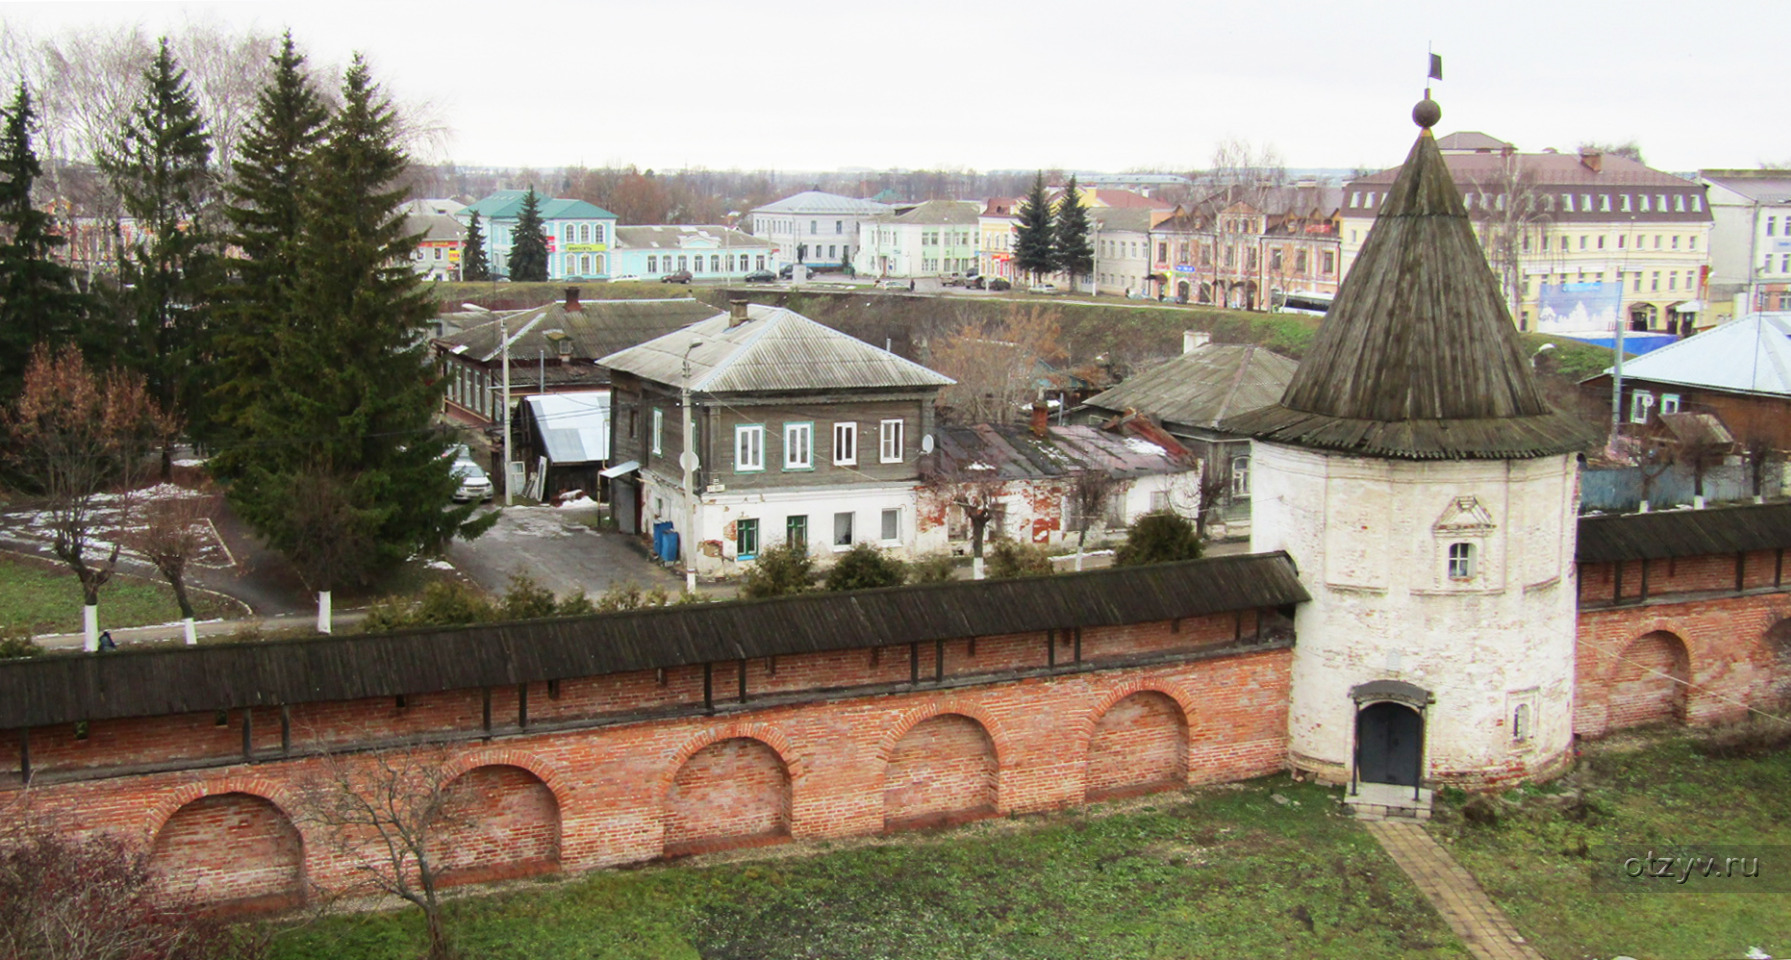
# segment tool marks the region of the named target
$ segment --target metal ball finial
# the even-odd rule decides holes
[[[1441,119],[1442,113],[1441,106],[1427,96],[1413,107],[1412,115],[1414,122],[1423,129],[1430,129]]]

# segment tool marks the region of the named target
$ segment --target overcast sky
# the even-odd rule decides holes
[[[1440,0],[1182,2],[919,0],[875,4],[844,0],[650,0],[430,2],[290,0],[282,3],[4,3],[0,17],[33,33],[136,21],[152,32],[193,18],[292,33],[314,62],[343,63],[354,50],[369,57],[377,78],[404,99],[429,99],[453,130],[447,158],[466,164],[815,169],[858,167],[1121,170],[1135,167],[1200,168],[1226,136],[1275,145],[1292,167],[1384,167],[1401,161],[1413,134],[1408,110],[1422,92],[1427,44],[1445,58],[1440,131],[1479,129],[1529,149],[1571,149],[1583,140],[1638,140],[1651,166],[1680,171],[1791,159],[1784,95],[1785,62],[1791,50],[1791,1],[1731,0],[1705,7],[1651,0],[1509,0],[1493,5]]]

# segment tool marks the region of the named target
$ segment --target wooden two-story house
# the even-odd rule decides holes
[[[915,543],[915,492],[922,449],[933,430],[933,407],[938,394],[952,379],[782,308],[734,300],[725,313],[602,358],[612,381],[611,502],[621,529],[642,534],[667,521],[679,536],[680,552],[704,575],[729,574],[770,546],[796,541],[822,559],[864,541],[906,555]],[[685,489],[682,458],[687,449],[694,454],[691,489]],[[686,443],[685,390],[693,429]]]

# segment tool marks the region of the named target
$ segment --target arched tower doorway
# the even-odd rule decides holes
[[[1367,706],[1357,714],[1357,776],[1360,781],[1414,787],[1419,786],[1422,764],[1423,720],[1419,712],[1403,704],[1385,701]]]

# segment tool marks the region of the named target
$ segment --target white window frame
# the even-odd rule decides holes
[[[1655,401],[1651,392],[1646,390],[1635,390],[1631,397],[1630,422],[1640,424],[1647,423],[1649,416],[1649,411],[1653,408]]]
[[[813,421],[785,423],[783,429],[784,456],[783,463],[783,470],[813,470]]]
[[[734,473],[745,473],[764,472],[764,439],[765,429],[763,424],[742,424],[735,427],[735,452]]]
[[[655,406],[652,410],[651,435],[651,453],[655,456],[663,456],[664,424],[664,409]]]
[[[1475,544],[1469,541],[1457,541],[1449,544],[1447,578],[1453,582],[1469,582],[1475,578]]]
[[[902,533],[902,511],[900,507],[882,509],[880,513],[880,539],[887,544],[901,543]],[[894,536],[888,535],[891,516],[894,515]]]
[[[834,512],[833,528],[830,535],[830,542],[834,550],[847,550],[856,543],[855,534],[855,513],[850,511]],[[845,539],[841,541],[842,525],[842,518],[844,518],[844,531]]]
[[[886,419],[880,421],[879,438],[880,463],[899,463],[903,461],[904,433],[905,420],[901,419]]]
[[[1680,411],[1681,400],[1680,395],[1669,393],[1661,395],[1659,402],[1659,413],[1663,414],[1669,414],[1676,413]]]

